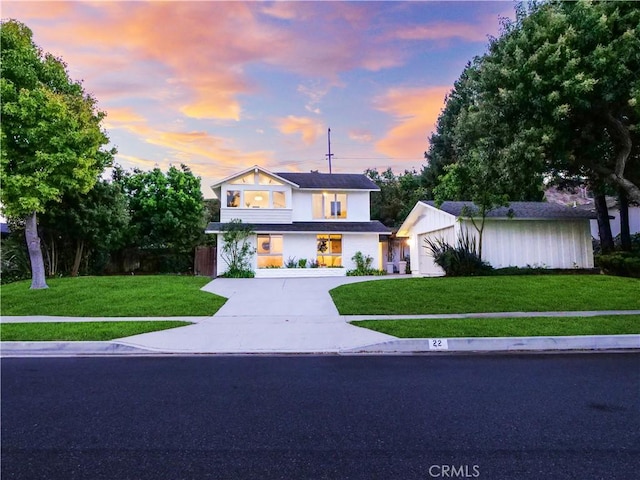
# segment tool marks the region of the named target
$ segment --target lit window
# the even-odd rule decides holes
[[[238,190],[231,190],[227,191],[227,207],[231,207],[235,208],[240,207],[240,191]]]
[[[250,172],[241,177],[235,179],[230,182],[232,184],[254,184],[256,183],[255,178],[255,174],[254,172]]]
[[[283,263],[282,255],[283,245],[283,235],[278,235],[261,234],[257,236],[257,254],[258,268],[278,267],[282,267]]]
[[[246,208],[269,208],[269,192],[265,191],[244,191],[244,202]]]
[[[279,181],[272,177],[260,172],[258,175],[258,183],[261,185],[283,185],[283,183]]]
[[[327,193],[323,193],[321,194],[313,194],[312,198],[313,210],[313,219],[347,219],[347,194]]]
[[[319,265],[324,266],[342,266],[342,235],[317,235],[317,260]]]
[[[273,193],[273,208],[286,208],[286,201],[285,192],[275,191]]]

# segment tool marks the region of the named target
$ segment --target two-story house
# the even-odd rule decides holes
[[[347,269],[356,268],[351,258],[358,251],[373,258],[373,268],[382,268],[382,251],[380,235],[389,235],[390,231],[380,222],[370,220],[370,192],[379,190],[376,184],[362,174],[343,174],[271,172],[257,165],[224,179],[211,187],[221,203],[220,222],[209,223],[205,233],[218,235],[217,275],[223,274],[228,266],[221,257],[222,233],[226,224],[235,218],[250,226],[255,233],[252,243],[256,250],[253,260],[253,266],[257,277],[290,276],[321,276],[344,275]],[[295,272],[291,269],[277,270],[273,267],[284,267],[289,259],[306,259],[309,264],[316,263],[321,267],[315,271]],[[345,267],[340,269],[323,267]]]

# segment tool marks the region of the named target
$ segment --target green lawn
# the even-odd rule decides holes
[[[640,310],[640,279],[598,275],[541,275],[537,276],[499,276],[452,278],[414,278],[371,281],[344,285],[331,290],[330,294],[340,313],[344,315],[368,315],[460,313],[485,312],[533,311],[628,310]]]
[[[438,319],[384,320],[372,320],[351,322],[355,325],[402,338],[444,338],[467,337],[508,337],[531,336],[598,335],[635,334],[640,333],[640,315],[612,315],[610,316],[582,317],[547,317]]]
[[[198,290],[212,279],[205,277],[174,276],[109,276],[47,279],[49,288],[44,290],[29,290],[30,280],[1,285],[1,313],[6,316],[21,315],[40,315],[90,317],[204,316],[212,315],[227,301],[222,297]]]
[[[177,321],[116,321],[112,322],[57,322],[35,323],[14,323],[0,324],[0,340],[5,341],[105,341],[145,333],[191,325],[189,322]]]

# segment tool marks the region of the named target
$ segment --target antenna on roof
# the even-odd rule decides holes
[[[333,155],[331,152],[331,142],[330,135],[331,131],[329,127],[328,130],[328,154],[326,154],[327,159],[328,158],[329,167],[329,171],[330,175],[332,173],[332,169],[331,160]]]

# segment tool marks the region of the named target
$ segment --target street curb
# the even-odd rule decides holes
[[[13,357],[52,357],[86,355],[132,355],[166,353],[171,352],[156,352],[142,348],[111,341],[41,341],[7,342],[0,342],[0,358]]]
[[[552,353],[572,351],[633,351],[640,350],[640,335],[630,335],[535,337],[458,338],[421,339],[400,339],[353,348],[322,352],[313,352],[315,355],[356,354],[405,354],[420,353],[525,352]],[[308,355],[312,352],[271,351],[205,352],[165,351],[148,349],[114,341],[102,342],[0,342],[0,358],[21,357],[55,357],[103,355],[114,356],[164,355],[299,355]]]
[[[578,350],[640,350],[640,335],[631,334],[629,335],[590,336],[523,337],[506,337],[484,338],[475,337],[457,338],[413,339],[400,339],[347,350],[343,353],[396,353],[469,352],[478,352],[547,351],[552,352]]]

